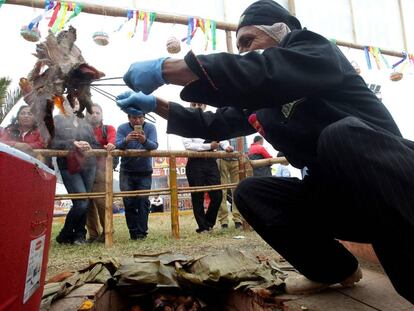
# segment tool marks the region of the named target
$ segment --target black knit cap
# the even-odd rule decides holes
[[[260,0],[250,5],[243,13],[240,18],[236,33],[240,28],[244,26],[255,25],[272,25],[275,23],[282,22],[289,26],[290,30],[297,29],[302,29],[300,22],[293,16],[284,8],[273,0]]]

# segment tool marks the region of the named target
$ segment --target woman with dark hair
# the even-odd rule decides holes
[[[34,149],[38,149],[45,148],[45,143],[42,138],[33,115],[30,110],[30,106],[24,105],[19,108],[16,116],[12,120],[11,124],[5,128],[2,132],[0,137],[0,141],[10,146],[20,150],[26,153],[31,154]]]

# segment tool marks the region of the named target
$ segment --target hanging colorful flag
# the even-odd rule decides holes
[[[72,9],[73,11],[72,13],[66,21],[65,24],[67,23],[80,14],[83,8],[83,6],[82,4],[74,3],[70,3],[70,5],[71,9],[68,9],[70,10]]]
[[[407,58],[407,54],[406,52],[402,52],[403,58],[394,64],[392,65],[392,69],[394,69],[399,65],[404,62]]]
[[[378,48],[378,53],[381,57],[387,68],[390,68],[390,66],[387,60],[383,54],[382,54],[380,49],[378,47],[377,50]]]
[[[61,4],[62,3],[58,2],[55,7],[54,10],[54,11],[48,25],[49,28],[51,28],[54,24],[57,18],[61,5]]]
[[[144,12],[142,17],[143,23],[143,41],[146,41],[147,39],[147,33],[148,21],[147,14],[148,13]]]
[[[369,70],[370,69],[371,71],[372,67],[370,57],[369,51],[369,47],[365,46],[367,47],[364,47],[364,49],[367,65]]]
[[[51,0],[46,0],[45,3],[45,10],[48,11],[54,8],[55,5],[53,0],[49,1]]]
[[[151,12],[149,15],[149,20],[148,35],[149,35],[153,24],[156,18],[156,14],[155,12]]]
[[[373,55],[375,62],[376,60],[377,69],[379,70],[381,69],[380,62],[380,57],[378,53],[378,48],[373,47],[369,47],[369,52]]]
[[[115,31],[115,32],[119,32],[130,19],[133,18],[133,11],[129,10],[127,10],[127,18]]]
[[[210,23],[211,23],[211,31],[212,45],[212,49],[215,50],[216,50],[216,22],[212,20]]]
[[[191,37],[193,30],[193,19],[194,18],[190,17],[188,19],[187,35],[186,40],[186,44],[189,45],[190,45],[192,37]]]
[[[138,10],[136,11],[135,12],[135,24],[133,33],[131,34],[130,35],[131,38],[135,36],[137,29],[140,16],[140,12]]]
[[[61,15],[60,21],[57,27],[58,32],[59,31],[63,29],[65,22],[66,16],[68,9],[68,4],[66,1],[63,6],[63,9]]]

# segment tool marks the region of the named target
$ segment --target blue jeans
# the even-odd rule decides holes
[[[132,239],[136,239],[138,237],[144,237],[147,235],[148,227],[148,216],[150,209],[150,203],[148,196],[140,197],[129,197],[123,198],[125,209],[125,215],[128,228]],[[120,191],[144,190],[151,189],[152,178],[151,173],[145,174],[133,172],[127,172],[121,169],[120,174]]]
[[[77,199],[72,201],[73,205],[66,217],[64,226],[60,234],[61,234],[64,239],[74,240],[80,238],[85,238],[86,234],[86,228],[85,230],[87,210],[89,205],[89,199]],[[60,170],[63,182],[69,194],[70,193],[87,193],[91,191],[95,178],[96,166],[88,167],[75,174],[70,174],[67,169]]]

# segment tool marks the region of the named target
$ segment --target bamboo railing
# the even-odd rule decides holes
[[[207,186],[197,187],[177,187],[176,157],[199,158],[237,158],[239,163],[239,174],[240,180],[244,179],[249,171],[248,166],[257,167],[286,162],[286,158],[278,158],[249,161],[238,152],[227,153],[223,151],[215,152],[172,151],[154,150],[155,151],[135,150],[114,150],[110,152],[103,150],[97,149],[85,152],[86,156],[93,156],[106,157],[105,167],[106,171],[106,177],[105,192],[75,193],[60,195],[55,195],[55,200],[74,199],[89,199],[105,197],[105,246],[109,248],[113,246],[113,213],[112,206],[114,198],[120,198],[136,196],[146,196],[159,194],[170,195],[171,209],[171,226],[173,238],[179,239],[179,227],[178,194],[196,192],[202,192],[216,190],[232,189],[236,187],[236,183]],[[113,190],[113,156],[144,157],[168,157],[170,161],[169,178],[170,184],[169,188],[115,192]],[[63,157],[67,155],[69,151],[65,150],[58,150],[38,149],[33,151],[37,158],[50,157]]]

